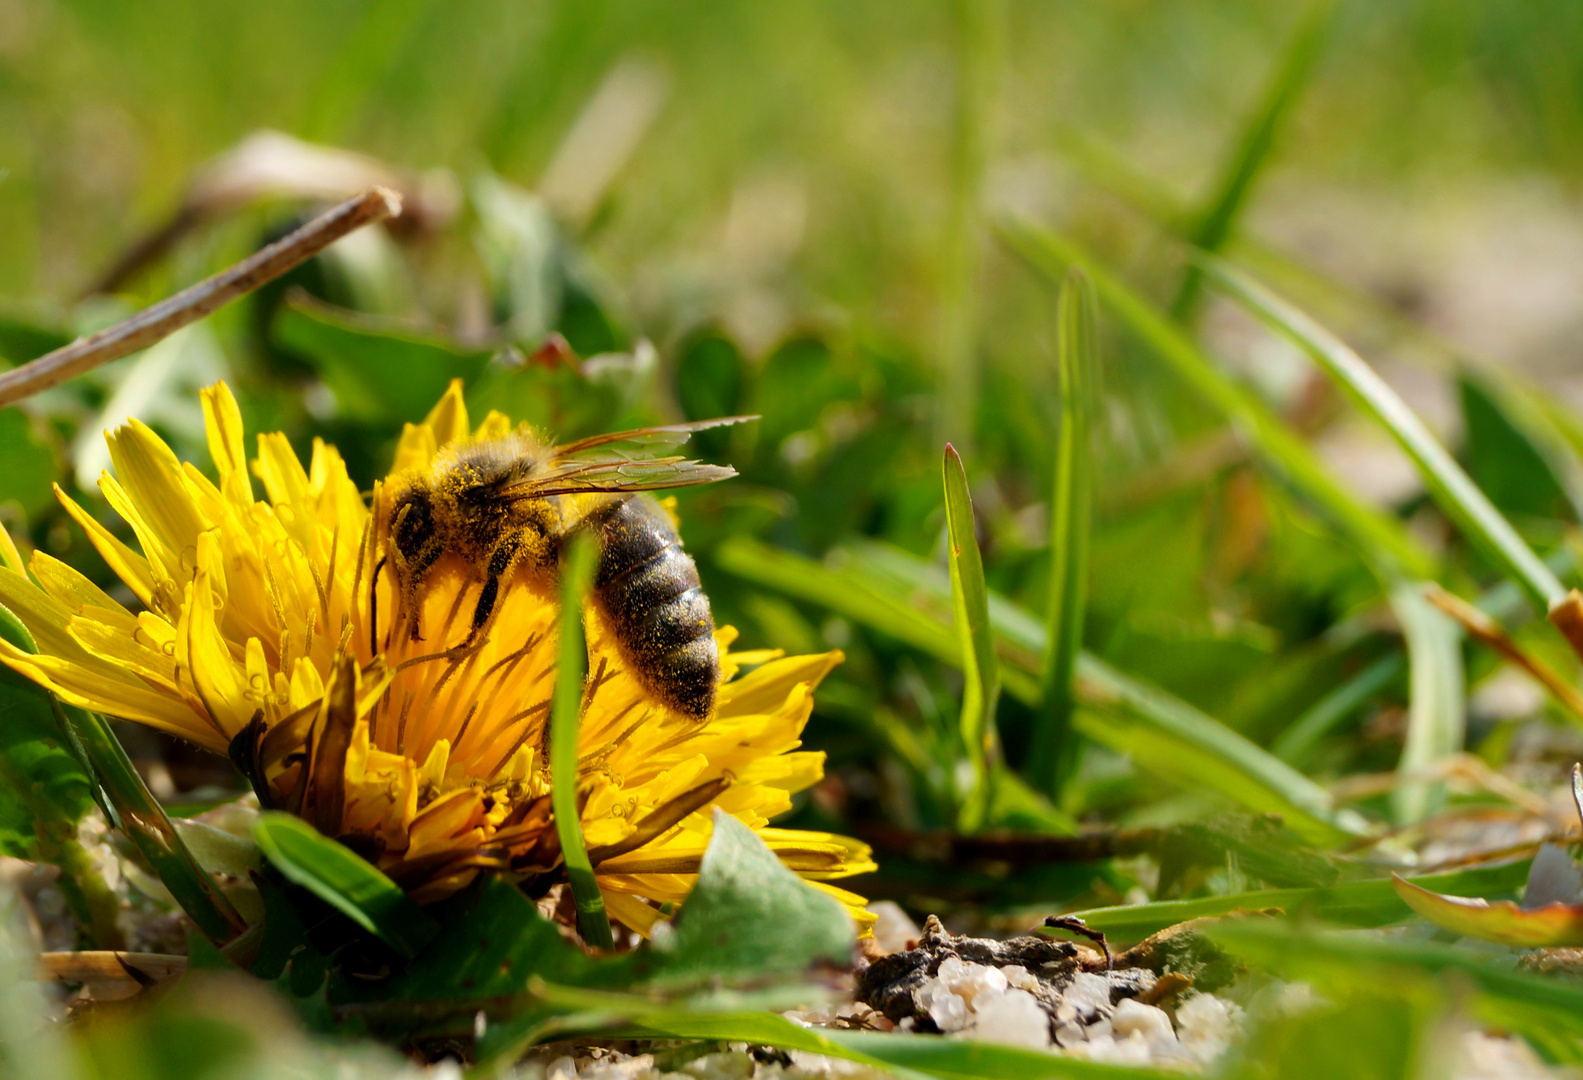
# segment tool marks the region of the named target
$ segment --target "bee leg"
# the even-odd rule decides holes
[[[471,645],[481,633],[488,622],[498,598],[501,577],[510,569],[518,553],[518,543],[514,540],[506,540],[496,547],[487,566],[485,579],[472,618],[471,630],[464,645]]]
[[[381,556],[373,568],[370,587],[369,601],[370,621],[369,625],[370,643],[370,656],[377,656],[379,652],[377,641],[378,611],[377,596],[377,582],[381,571],[387,560],[387,556]]]

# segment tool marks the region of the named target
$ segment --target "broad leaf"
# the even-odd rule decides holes
[[[1509,900],[1490,901],[1480,898],[1453,896],[1431,891],[1395,875],[1392,883],[1401,899],[1417,913],[1435,925],[1463,936],[1524,948],[1583,946],[1583,905],[1556,903],[1526,909]]]
[[[339,843],[320,834],[312,826],[286,813],[264,813],[254,827],[255,839],[265,855],[288,880],[302,886],[407,957],[413,956],[438,933],[438,926],[396,884],[360,856]]]
[[[347,416],[374,421],[424,416],[455,377],[470,383],[483,371],[492,351],[472,348],[394,322],[340,310],[303,297],[295,297],[281,308],[271,329],[274,342],[308,358],[333,392]]]
[[[1191,900],[1169,901],[1086,910],[1072,913],[1120,943],[1139,941],[1160,930],[1194,918],[1223,915],[1233,912],[1278,909],[1292,916],[1302,915],[1349,927],[1379,927],[1402,921],[1413,913],[1388,880],[1379,879],[1319,887],[1263,890]],[[1413,878],[1419,886],[1449,894],[1473,895],[1515,892],[1526,880],[1530,861],[1517,862]]]
[[[989,619],[987,587],[976,535],[974,512],[962,462],[951,444],[946,445],[943,463],[944,498],[949,540],[948,562],[951,586],[951,605],[964,679],[961,704],[960,732],[967,761],[972,764],[973,788],[958,793],[962,800],[959,810],[959,827],[970,833],[984,824],[989,796],[990,768],[996,740],[995,713],[1000,687],[999,666]]]
[[[685,902],[674,924],[674,934],[663,951],[657,950],[659,984],[701,984],[715,979],[731,982],[778,978],[805,971],[816,961],[848,962],[854,937],[853,921],[838,901],[806,884],[784,865],[752,830],[719,808],[714,812],[714,831],[700,867],[698,883]]]

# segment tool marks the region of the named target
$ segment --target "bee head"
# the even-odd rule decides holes
[[[431,494],[421,486],[414,485],[397,494],[391,507],[392,544],[408,563],[416,560],[433,539],[435,528],[434,513]]]

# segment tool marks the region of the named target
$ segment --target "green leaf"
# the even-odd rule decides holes
[[[1300,764],[1314,746],[1359,708],[1397,680],[1406,668],[1405,658],[1397,652],[1379,659],[1320,699],[1298,716],[1275,740],[1271,747],[1272,752],[1282,760],[1294,765]]]
[[[1404,1077],[1429,1077],[1447,1071],[1444,1043],[1453,1000],[1447,988],[1421,978],[1398,981],[1393,979],[1361,980],[1335,986],[1309,1008],[1290,1010],[1272,1009],[1258,1019],[1241,1054],[1237,1054],[1246,1067],[1228,1070],[1229,1075],[1278,1077],[1282,1080],[1399,1080]]]
[[[597,552],[591,539],[580,534],[569,544],[562,571],[558,666],[551,711],[550,744],[553,813],[564,862],[576,904],[578,928],[585,942],[604,951],[613,948],[613,939],[602,896],[582,835],[577,790],[579,768],[577,732],[583,706],[586,659],[582,614],[594,572]]]
[[[633,954],[612,958],[593,958],[584,953],[515,886],[496,876],[488,876],[446,903],[438,932],[401,977],[374,985],[350,983],[340,989],[340,998],[368,1002],[417,1001],[454,1004],[467,1015],[468,1027],[477,1000],[521,994],[532,976],[563,984],[583,986],[626,985],[636,969]]]
[[[1315,887],[1261,890],[1193,900],[1160,901],[1146,904],[1093,909],[1072,913],[1121,944],[1139,941],[1159,931],[1193,918],[1224,915],[1237,910],[1258,911],[1277,907],[1293,917],[1306,916],[1345,926],[1371,928],[1389,925],[1410,917],[1413,913],[1386,878]],[[1447,895],[1475,896],[1515,892],[1525,884],[1531,859],[1511,863],[1414,877],[1407,880],[1428,889]]]
[[[1519,583],[1541,614],[1566,593],[1560,582],[1393,389],[1351,348],[1301,311],[1228,264],[1207,254],[1195,256],[1214,282],[1251,313],[1308,353],[1365,414],[1377,421],[1415,463],[1433,499],[1464,534],[1504,575]]]
[[[1377,569],[1397,568],[1418,577],[1431,577],[1437,560],[1410,535],[1400,521],[1364,504],[1321,463],[1312,448],[1248,388],[1227,375],[1182,331],[1126,285],[1100,267],[1072,241],[1027,222],[1003,222],[998,229],[1000,236],[1036,273],[1052,284],[1061,281],[1066,266],[1076,264],[1092,278],[1101,298],[1187,386],[1231,421],[1249,440],[1258,455],[1349,538]]]
[[[341,310],[301,295],[293,295],[279,310],[271,330],[273,343],[306,357],[335,394],[342,411],[349,417],[370,421],[409,420],[425,416],[455,377],[470,383],[481,374],[493,351],[466,347],[399,322]]]
[[[92,805],[92,783],[84,767],[65,745],[52,693],[4,666],[0,666],[0,852],[14,857],[55,864],[61,869],[61,891],[95,945],[101,948],[120,948],[123,940],[117,921],[120,902],[77,837],[77,824]],[[0,637],[20,649],[37,651],[32,637],[11,611],[0,605]]]
[[[1425,598],[1421,583],[1403,582],[1393,587],[1390,601],[1406,640],[1409,670],[1409,701],[1407,733],[1397,771],[1404,774],[1420,772],[1463,749],[1466,715],[1460,627]],[[1392,792],[1392,807],[1396,821],[1403,824],[1416,821],[1439,808],[1445,797],[1443,784],[1407,780]]]
[[[690,337],[682,347],[676,362],[675,387],[678,402],[687,420],[701,420],[739,414],[744,399],[745,364],[740,350],[734,341],[717,331],[710,330]],[[701,432],[693,437],[695,443],[709,432]]]
[[[504,1043],[515,1043],[543,1020],[525,998],[532,977],[565,987],[610,988],[644,985],[666,993],[767,980],[780,987],[818,961],[848,962],[854,937],[853,923],[839,902],[807,885],[788,870],[753,831],[723,812],[716,815],[714,833],[700,868],[699,878],[669,934],[634,952],[592,957],[572,943],[516,887],[497,877],[486,878],[445,905],[438,932],[402,977],[371,985],[342,979],[331,993],[373,1026],[398,1025],[419,1015],[439,1030],[470,1029],[477,1009],[487,1008],[492,1021],[505,1021],[505,1028],[491,1027],[488,1054]]]
[[[814,889],[788,870],[755,832],[723,810],[715,809],[713,834],[701,864],[698,881],[674,922],[674,932],[663,951],[657,949],[657,983],[701,985],[714,979],[737,982],[771,979],[803,972],[820,959],[842,964],[849,961],[855,933],[851,917],[835,898]]]
[[[55,701],[57,720],[77,756],[95,779],[96,798],[111,824],[125,833],[190,919],[216,944],[223,944],[247,927],[245,922],[211,876],[194,859],[159,802],[155,799],[103,716]]]
[[[1481,1019],[1522,1035],[1543,1051],[1561,1053],[1569,1062],[1583,1060],[1577,1041],[1583,1037],[1583,989],[1574,981],[1524,972],[1486,954],[1462,948],[1377,935],[1323,934],[1295,924],[1250,919],[1228,921],[1211,929],[1212,937],[1231,953],[1274,973],[1315,982],[1322,995],[1330,988],[1354,987],[1362,980],[1384,980],[1397,985],[1415,975],[1444,985],[1454,978],[1471,999],[1464,1003]]]
[[[60,470],[56,454],[41,437],[32,418],[18,407],[0,408],[0,462],[4,462],[4,468],[0,470],[0,503],[15,501],[30,515],[53,504],[53,484]]]
[[[1061,426],[1058,433],[1054,489],[1052,496],[1050,595],[1047,628],[1048,641],[1041,672],[1041,698],[1026,769],[1034,784],[1056,801],[1077,758],[1071,732],[1074,708],[1073,673],[1082,640],[1085,613],[1093,470],[1090,423],[1097,392],[1096,327],[1097,300],[1087,276],[1074,267],[1063,284],[1058,305],[1058,367],[1061,392]]]
[[[1338,4],[1333,0],[1316,0],[1311,4],[1240,138],[1220,172],[1220,178],[1203,214],[1189,232],[1190,242],[1206,251],[1219,251],[1229,236],[1258,176],[1268,162],[1281,127],[1303,89],[1325,43]],[[1184,322],[1191,316],[1201,289],[1201,270],[1189,265],[1172,308],[1173,318]]]
[[[0,366],[15,366],[29,361],[70,343],[74,336],[59,328],[29,321],[14,315],[0,315]]]
[[[1076,730],[1097,742],[1127,754],[1153,774],[1185,789],[1204,788],[1255,812],[1280,814],[1293,830],[1310,842],[1322,845],[1337,844],[1357,831],[1335,815],[1329,794],[1298,771],[1244,737],[1186,703],[1148,685],[1129,678],[1086,653],[1079,660],[1079,694],[1086,708],[1077,712]]]
[[[944,493],[949,542],[949,566],[953,622],[959,645],[964,681],[962,696],[960,730],[966,757],[973,769],[973,788],[962,794],[958,826],[969,833],[983,825],[989,798],[989,765],[996,739],[995,712],[1000,686],[999,669],[989,622],[987,595],[970,494],[960,458],[950,444],[946,445],[943,464]]]
[[[1081,734],[1124,752],[1132,752],[1153,771],[1179,785],[1206,787],[1251,810],[1283,814],[1292,828],[1313,842],[1331,844],[1357,832],[1357,827],[1333,815],[1329,795],[1314,782],[1252,742],[1179,699],[1120,672],[1085,652],[1077,658],[1077,696],[1086,709],[1075,720]],[[829,566],[743,537],[733,537],[716,550],[716,564],[734,574],[827,608],[911,645],[948,664],[961,664],[960,648],[948,624],[949,587],[939,569],[901,550],[871,543],[856,551],[838,552]],[[1038,687],[1033,675],[1047,647],[1046,631],[1040,619],[995,593],[986,592],[987,607],[997,649],[1010,665],[1001,667],[1007,692],[1030,706],[1040,702]]]
[[[1583,946],[1583,905],[1555,902],[1528,910],[1509,900],[1488,901],[1482,898],[1457,897],[1433,891],[1399,877],[1393,877],[1393,884],[1399,896],[1412,910],[1436,926],[1462,936],[1523,948]]]
[[[0,759],[13,782],[11,794],[50,818],[75,824],[92,805],[91,782],[82,765],[64,744],[54,713],[51,693],[7,667],[0,664]],[[35,651],[31,637],[10,610],[0,607],[0,637],[17,647]],[[5,854],[26,858],[32,857],[27,851],[6,849]],[[0,837],[0,844],[14,843],[15,837]]]
[[[301,819],[279,811],[262,814],[254,827],[254,837],[267,858],[289,880],[305,888],[404,955],[412,957],[435,936],[439,927],[396,884],[355,852],[323,835]]]
[[[1457,382],[1464,431],[1462,456],[1472,481],[1506,514],[1548,518],[1575,518],[1577,513],[1562,476],[1576,480],[1577,460],[1540,413],[1515,391],[1503,389],[1487,376],[1464,369]]]
[[[1001,1080],[1008,1077],[1056,1080],[1098,1078],[1117,1080],[1165,1077],[1168,1073],[1093,1062],[1036,1050],[930,1035],[805,1028],[771,1012],[734,1010],[703,1001],[669,1003],[635,995],[593,992],[548,984],[535,989],[542,1000],[553,1006],[597,1019],[608,1037],[674,1038],[748,1043],[811,1052],[864,1064],[905,1078],[934,1077],[944,1080]]]

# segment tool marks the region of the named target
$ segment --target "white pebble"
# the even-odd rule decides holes
[[[1169,1017],[1162,1009],[1128,998],[1117,1004],[1111,1019],[1112,1027],[1117,1039],[1136,1038],[1142,1039],[1148,1046],[1153,1056],[1162,1057],[1175,1056],[1178,1050],[1178,1041]]]
[[[969,965],[956,956],[948,956],[941,961],[937,969],[936,977],[948,987],[952,987],[964,977]]]
[[[961,1030],[967,1024],[968,1012],[966,1002],[939,981],[932,981],[916,992],[919,1003],[941,1032],[949,1033]]]
[[[1177,1006],[1176,1015],[1179,1040],[1190,1057],[1203,1064],[1208,1064],[1221,1056],[1232,1042],[1241,1037],[1244,1014],[1240,1007],[1211,994],[1198,993],[1187,997]]]
[[[581,1073],[581,1080],[647,1080],[654,1075],[654,1057],[648,1054],[595,1062],[585,1067]]]
[[[910,942],[914,942],[922,936],[922,931],[900,906],[892,901],[878,901],[868,905],[868,910],[878,918],[872,930],[874,944],[886,954],[907,950]]]
[[[1068,1051],[1072,1056],[1113,1064],[1136,1065],[1152,1064],[1152,1059],[1148,1044],[1138,1037],[1117,1040],[1107,1033],[1095,1038],[1091,1032],[1089,1041],[1077,1044]]]
[[[1039,988],[1039,980],[1023,966],[1017,965],[1010,965],[999,969],[1009,986],[1015,988],[1032,992]]]
[[[577,1080],[577,1069],[574,1059],[570,1056],[562,1056],[552,1060],[545,1073],[545,1080]]]
[[[1109,1014],[1111,999],[1110,982],[1103,977],[1086,972],[1077,972],[1063,992],[1063,1004],[1075,1007],[1076,1015],[1086,1019],[1099,1014]]]
[[[1003,988],[979,992],[974,1002],[975,1017],[968,1035],[984,1041],[1042,1049],[1050,1047],[1049,1018],[1033,995],[1023,990]]]
[[[1064,1048],[1070,1048],[1078,1043],[1085,1041],[1087,1036],[1084,1030],[1080,1025],[1073,1023],[1061,1023],[1056,1032],[1056,1042]]]
[[[754,1075],[755,1063],[751,1056],[744,1052],[720,1052],[701,1056],[683,1066],[682,1071],[699,1080],[746,1080]]]
[[[939,977],[942,982],[971,1005],[979,994],[986,992],[1000,992],[1007,988],[1007,979],[998,968],[972,963],[965,963],[955,958],[946,958],[939,967]]]

